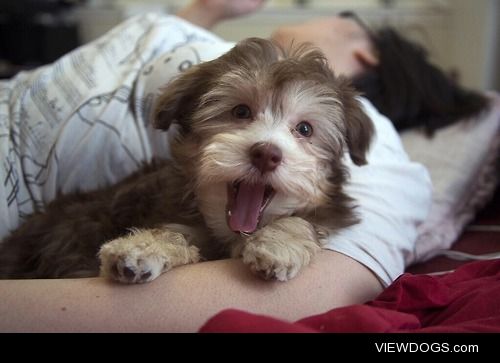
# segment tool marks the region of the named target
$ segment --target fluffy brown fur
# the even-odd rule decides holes
[[[191,68],[169,84],[158,101],[155,113],[155,127],[167,129],[174,123],[179,125],[179,133],[172,147],[173,161],[153,163],[115,186],[90,193],[65,196],[48,205],[44,212],[34,215],[2,243],[0,254],[0,276],[6,278],[75,277],[102,275],[127,283],[147,282],[176,265],[196,262],[201,258],[215,258],[225,255],[240,256],[252,270],[266,278],[289,280],[308,264],[321,245],[323,235],[356,223],[352,200],[342,191],[348,175],[342,161],[344,153],[348,153],[355,164],[363,166],[373,130],[371,122],[362,111],[348,82],[334,76],[320,52],[308,46],[283,49],[268,40],[252,38],[239,43],[228,53],[217,59]]]

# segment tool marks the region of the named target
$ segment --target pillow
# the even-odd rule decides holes
[[[473,119],[461,122],[437,131],[432,138],[426,137],[422,132],[414,130],[406,131],[401,134],[403,144],[410,158],[414,161],[422,163],[429,171],[433,184],[433,199],[430,213],[426,221],[418,227],[418,236],[413,253],[408,260],[412,263],[423,262],[437,255],[444,249],[448,249],[462,232],[466,224],[472,220],[478,210],[486,204],[493,195],[498,181],[498,159],[500,147],[500,93],[488,93],[491,100],[491,108]]]

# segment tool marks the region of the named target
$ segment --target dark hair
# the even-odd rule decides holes
[[[464,89],[457,84],[441,70],[427,60],[428,55],[425,49],[417,44],[405,39],[392,28],[386,27],[370,33],[379,55],[379,65],[353,80],[355,88],[371,101],[378,110],[393,122],[397,130],[401,130],[415,127],[423,127],[428,135],[432,135],[435,130],[449,125],[460,120],[469,118],[488,108],[488,99],[481,93]]]

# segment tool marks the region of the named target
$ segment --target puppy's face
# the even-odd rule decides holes
[[[359,108],[354,93],[345,80],[334,77],[320,52],[307,46],[302,46],[286,51],[267,40],[252,38],[239,43],[228,53],[213,61],[201,64],[187,71],[169,85],[159,100],[156,110],[156,127],[167,129],[173,121],[179,123],[181,132],[173,151],[175,157],[189,169],[200,208],[209,226],[223,235],[230,231],[251,233],[274,217],[295,214],[307,214],[333,202],[336,193],[340,193],[344,177],[342,157],[346,150],[357,165],[364,164],[372,130],[371,123]]]

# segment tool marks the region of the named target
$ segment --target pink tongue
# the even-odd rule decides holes
[[[261,184],[248,184],[242,181],[240,184],[235,198],[230,209],[230,213],[228,222],[231,229],[236,232],[252,233],[256,230],[259,219],[260,210],[264,199],[265,185]]]

